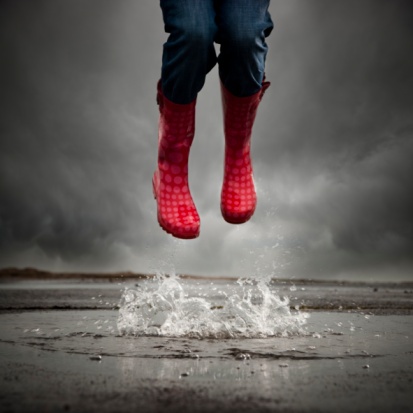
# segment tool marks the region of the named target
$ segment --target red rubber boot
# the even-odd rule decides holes
[[[225,140],[225,155],[224,178],[221,195],[221,211],[224,219],[228,222],[234,224],[239,224],[244,223],[249,220],[255,211],[257,200],[250,154],[250,142],[253,124],[255,119],[258,107],[266,89],[270,86],[269,82],[264,81],[261,90],[252,96],[246,97],[237,97],[231,94],[221,83],[221,87],[223,107]]]
[[[163,95],[159,82],[157,98],[160,112],[158,149],[158,167],[153,176],[153,191],[157,204],[157,215],[160,226],[168,233],[178,238],[189,239],[198,237],[200,229],[200,219],[190,193],[188,183],[188,158],[195,131],[195,109],[196,101],[184,105],[171,102]]]

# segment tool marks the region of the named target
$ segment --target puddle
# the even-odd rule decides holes
[[[301,335],[280,337],[258,338],[211,339],[157,337],[120,336],[117,330],[118,312],[111,310],[99,310],[97,311],[54,311],[11,313],[0,315],[2,330],[0,342],[26,346],[47,351],[58,351],[70,354],[101,355],[104,359],[108,357],[149,358],[204,359],[263,360],[333,360],[368,359],[392,355],[411,354],[411,334],[413,330],[413,316],[372,316],[368,318],[359,314],[343,314],[320,312],[311,314]],[[247,355],[242,359],[241,354]]]

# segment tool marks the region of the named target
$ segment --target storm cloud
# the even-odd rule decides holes
[[[224,222],[220,215],[219,200],[223,166],[223,137],[217,69],[209,74],[197,104],[197,131],[190,159],[190,186],[201,217],[201,237],[193,241],[174,240],[158,227],[151,185],[152,174],[156,164],[158,111],[155,100],[155,87],[160,74],[162,45],[166,40],[158,1],[54,0],[2,1],[0,11],[0,266],[37,266],[45,269],[109,271],[116,270],[151,271],[175,267],[177,272],[224,275],[271,275],[294,278],[412,279],[413,271],[413,8],[410,1],[365,0],[361,1],[292,0],[271,2],[270,10],[276,26],[268,41],[267,77],[272,83],[259,109],[252,146],[259,205],[252,221],[237,227]]]

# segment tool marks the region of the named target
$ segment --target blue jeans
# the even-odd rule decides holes
[[[218,63],[220,79],[225,87],[234,95],[240,97],[251,96],[260,90],[263,81],[265,62],[268,48],[265,39],[272,32],[273,24],[268,9],[270,0],[160,0],[166,32],[170,34],[163,49],[161,83],[164,95],[174,103],[185,104],[192,102],[203,87],[207,73]],[[220,44],[220,52],[217,56],[213,42]]]

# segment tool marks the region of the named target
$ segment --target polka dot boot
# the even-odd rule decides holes
[[[200,229],[200,220],[188,186],[188,158],[195,131],[195,109],[196,101],[185,105],[176,104],[168,100],[163,94],[158,83],[158,101],[160,112],[158,152],[158,167],[153,176],[153,188],[154,196],[157,202],[157,215],[160,226],[168,233],[178,238],[189,239],[198,237]]]
[[[253,124],[255,119],[259,103],[266,89],[269,87],[270,83],[264,81],[261,90],[252,96],[246,97],[237,97],[233,95],[221,84],[224,121],[225,143],[225,154],[224,177],[221,195],[221,211],[224,219],[228,222],[234,224],[239,224],[244,223],[249,220],[255,211],[257,200],[255,187],[253,177],[253,172],[250,154],[250,142]]]

